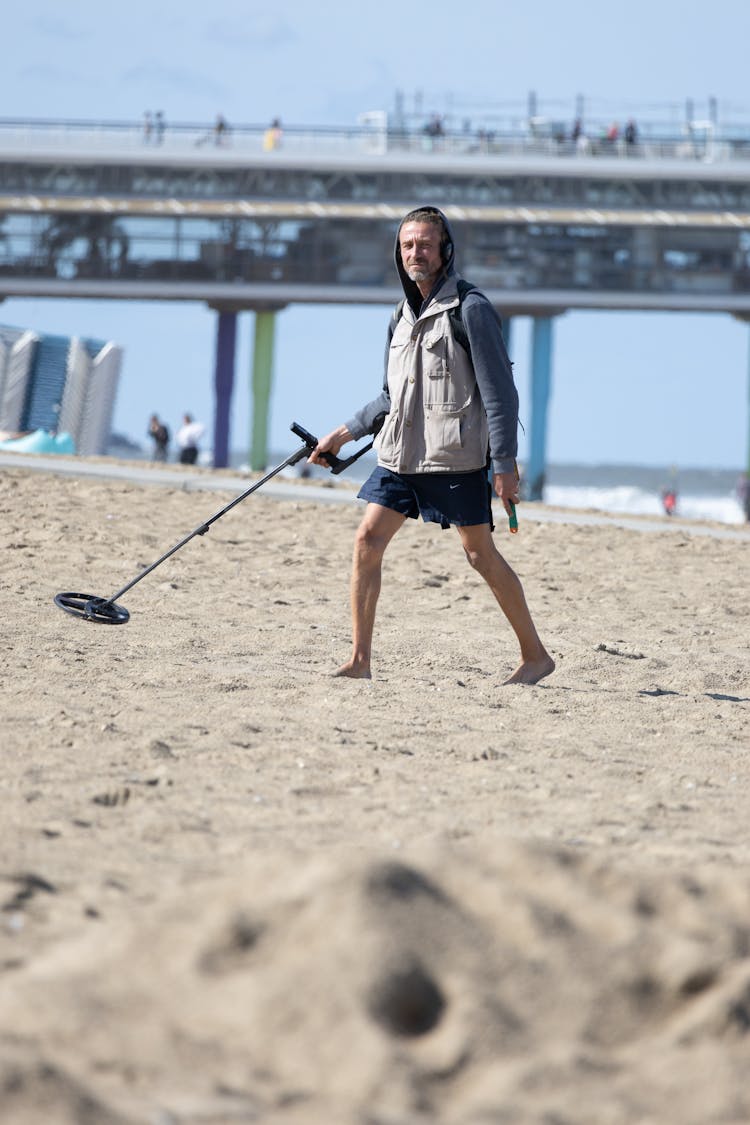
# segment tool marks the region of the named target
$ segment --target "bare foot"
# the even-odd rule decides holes
[[[369,664],[352,659],[337,670],[333,675],[337,677],[371,679],[371,673]]]
[[[503,685],[520,684],[535,684],[555,670],[555,662],[546,652],[543,657],[536,660],[523,661],[509,678],[503,681]]]

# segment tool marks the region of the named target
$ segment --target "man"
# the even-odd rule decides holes
[[[378,465],[358,494],[368,503],[355,539],[351,585],[353,649],[351,658],[335,674],[359,679],[371,677],[371,647],[384,551],[407,517],[456,527],[468,561],[484,578],[518,638],[522,661],[504,684],[534,684],[553,671],[555,664],[538,637],[519,579],[494,546],[487,467],[488,446],[491,454],[494,489],[509,516],[519,499],[516,467],[518,398],[498,319],[487,298],[474,288],[464,295],[460,313],[468,340],[468,353],[454,337],[448,311],[460,305],[451,232],[446,218],[437,208],[427,207],[410,212],[401,222],[396,241],[395,260],[406,298],[388,340],[384,391],[346,423],[321,439],[309,460],[325,464],[325,452],[336,454],[345,443],[375,431],[385,416],[376,441]]]
[[[169,440],[169,432],[167,427],[159,418],[157,414],[152,414],[149,423],[148,433],[154,443],[153,454],[153,460],[163,462],[167,460]]]
[[[202,423],[194,421],[190,413],[184,413],[183,418],[183,423],[176,436],[177,443],[179,450],[179,463],[193,465],[197,462],[199,451],[199,443],[204,431],[204,427]]]

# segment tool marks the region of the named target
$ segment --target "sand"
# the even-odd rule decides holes
[[[358,506],[253,495],[122,597],[132,617],[126,626],[95,625],[63,613],[51,600],[59,590],[110,596],[234,495],[185,491],[183,469],[172,487],[63,477],[18,467],[0,476],[2,661],[0,929],[0,1119],[13,1125],[220,1125],[238,1122],[340,1125],[700,1125],[750,1121],[750,777],[747,538],[689,534],[654,519],[654,530],[535,521],[519,510],[520,534],[497,530],[498,543],[522,580],[542,637],[558,663],[555,674],[535,687],[500,687],[518,659],[513,637],[481,580],[466,565],[454,533],[409,523],[387,553],[371,682],[335,679],[331,673],[349,655],[348,575]]]

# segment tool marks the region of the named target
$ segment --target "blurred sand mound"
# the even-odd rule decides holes
[[[5,1033],[0,1041],[0,1080],[8,1122],[102,1125],[127,1121],[163,1125],[268,1120],[299,1123],[360,1122],[364,1125],[531,1123],[565,1125],[647,1122],[692,1124],[750,1120],[746,1075],[750,1049],[750,889],[737,880],[697,871],[639,874],[562,848],[493,840],[486,849],[436,846],[405,856],[273,853],[259,856],[232,877],[196,883],[153,910],[103,923],[95,936],[59,945],[26,968],[4,975],[0,993]]]

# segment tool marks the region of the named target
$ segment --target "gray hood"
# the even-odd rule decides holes
[[[401,229],[406,222],[411,220],[412,216],[421,211],[427,211],[439,215],[444,225],[447,235],[447,241],[442,248],[444,268],[443,272],[436,282],[432,295],[442,285],[445,278],[454,274],[454,242],[450,225],[445,215],[437,207],[426,205],[411,210],[401,221],[396,236],[394,255],[395,263],[406,298],[417,317],[424,303],[423,298],[416,283],[409,278],[406,272],[401,258],[399,237]]]

